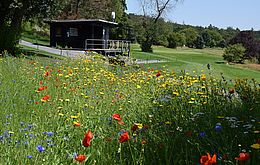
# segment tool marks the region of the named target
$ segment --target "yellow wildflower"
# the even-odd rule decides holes
[[[260,144],[257,143],[250,146],[255,149],[260,149]]]

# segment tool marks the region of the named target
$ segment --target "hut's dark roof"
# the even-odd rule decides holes
[[[96,23],[109,25],[116,26],[118,25],[118,23],[104,20],[100,19],[78,19],[76,20],[49,20],[44,22],[49,23]]]

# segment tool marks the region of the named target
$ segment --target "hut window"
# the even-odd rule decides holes
[[[70,28],[69,31],[69,35],[72,36],[78,36],[78,29],[76,28]]]
[[[62,35],[62,32],[60,27],[59,26],[56,30],[56,36],[59,37]]]

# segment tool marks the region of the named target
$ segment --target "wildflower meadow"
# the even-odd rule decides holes
[[[217,79],[212,75],[203,72],[205,71],[188,73],[184,71],[178,72],[171,70],[158,70],[154,68],[148,68],[142,69],[136,65],[120,66],[108,63],[104,56],[95,55],[74,59],[59,60],[35,57],[29,58],[16,58],[10,57],[0,58],[0,107],[1,111],[0,118],[0,164],[44,164],[48,165],[69,164],[95,164],[102,165],[125,164],[130,165],[139,164],[156,165],[160,164],[167,165],[178,164],[183,165],[240,164],[257,165],[260,161],[260,84],[253,80],[235,80]]]

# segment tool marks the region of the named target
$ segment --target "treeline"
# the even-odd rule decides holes
[[[207,27],[195,26],[174,23],[168,21],[167,23],[164,19],[160,19],[158,23],[158,27],[153,45],[159,45],[166,46],[172,48],[179,46],[186,46],[192,48],[216,47],[225,47],[234,36],[240,32],[240,30],[229,27],[226,29],[221,29],[211,25]],[[140,42],[142,39],[144,31],[145,30],[142,25],[142,19],[146,19],[142,16],[133,14],[128,14],[128,25],[134,29],[134,34],[132,39],[136,41],[136,42]]]

